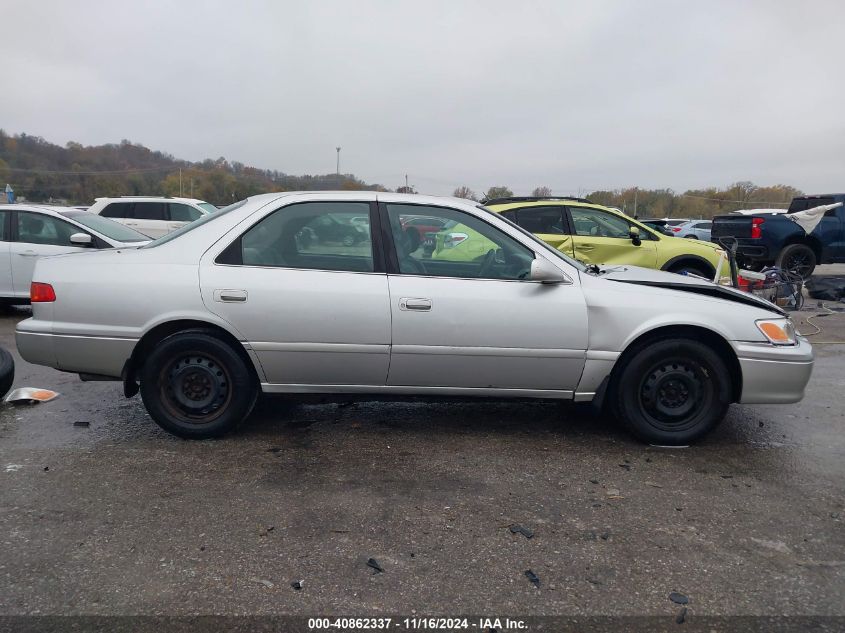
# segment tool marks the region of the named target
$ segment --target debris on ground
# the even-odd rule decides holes
[[[384,569],[380,565],[377,560],[373,558],[368,558],[366,565],[371,568],[375,570],[374,573],[384,573]]]
[[[688,604],[689,600],[687,596],[683,594],[676,592],[671,592],[669,595],[669,599],[673,602],[680,605],[684,605]]]
[[[297,580],[299,581],[294,581],[290,583],[291,587],[295,590],[301,590],[304,581],[302,580]]]
[[[595,484],[599,484],[599,481],[595,479],[591,479],[590,482],[590,483]]]
[[[630,471],[631,469],[631,465],[627,463],[622,463],[624,464],[618,464],[618,466],[626,470]]]
[[[540,586],[540,579],[533,571],[529,569],[524,572],[524,574],[529,581],[537,588],[541,587]]]
[[[663,488],[663,486],[653,482],[647,481],[646,480],[645,485],[656,488]]]
[[[683,607],[678,614],[675,620],[676,624],[684,624],[687,613],[687,607]]]
[[[258,583],[263,585],[268,588],[273,588],[274,584],[272,582],[268,580],[255,577],[251,577],[248,579],[252,582]]]
[[[258,534],[259,532],[259,536],[266,536],[275,529],[275,526],[270,525],[272,526],[265,526],[259,527]]]
[[[79,427],[86,428],[90,427],[90,422],[88,421],[74,421],[73,424],[74,427]]]
[[[282,449],[278,447],[271,447],[267,449],[266,448],[266,452],[277,453],[281,452]]]
[[[4,402],[15,404],[27,403],[28,404],[35,404],[41,402],[47,402],[58,397],[59,393],[46,389],[23,387],[14,390],[5,397]]]
[[[43,469],[44,473],[45,472],[49,471],[49,466],[44,466]]]
[[[518,524],[514,524],[509,526],[510,532],[514,534],[520,533],[527,538],[530,539],[533,537],[534,533],[533,531],[525,527]]]

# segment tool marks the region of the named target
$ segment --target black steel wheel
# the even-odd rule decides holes
[[[255,377],[243,356],[226,342],[208,332],[195,330],[173,335],[160,342],[145,361],[141,371],[141,393],[146,408],[155,421],[166,430],[182,437],[200,439],[219,436],[231,430],[248,415],[255,403],[258,391]]]
[[[706,344],[690,339],[668,338],[651,342],[627,353],[614,373],[611,385],[610,401],[614,413],[634,435],[649,443],[664,445],[684,445],[696,440],[714,428],[723,418],[731,399],[730,373],[724,361]]]
[[[817,264],[817,259],[814,251],[808,246],[804,244],[791,244],[783,249],[777,258],[776,265],[783,269],[797,274],[806,280],[811,276]]]

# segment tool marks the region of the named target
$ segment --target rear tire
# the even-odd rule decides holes
[[[258,391],[257,381],[246,360],[226,342],[203,330],[193,330],[172,335],[157,344],[145,361],[140,373],[142,398],[147,411],[158,425],[177,436],[190,439],[205,439],[220,436],[232,430],[249,415],[256,402]]]
[[[700,239],[696,236],[698,235],[691,234],[689,235],[683,236],[687,239],[696,239],[694,240]]]
[[[804,244],[792,244],[785,247],[779,254],[775,263],[779,267],[785,270],[799,274],[805,280],[810,278],[817,264],[817,259],[814,251],[808,246]]]
[[[10,353],[4,349],[0,347],[0,398],[4,397],[9,391],[14,381],[15,371],[14,359]]]
[[[645,343],[624,359],[622,364],[614,373],[610,391],[611,411],[633,435],[645,442],[660,445],[685,445],[695,441],[711,431],[724,418],[731,399],[730,373],[726,365],[711,348],[694,340],[682,338],[669,338]]]

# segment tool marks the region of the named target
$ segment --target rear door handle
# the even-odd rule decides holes
[[[402,297],[399,302],[399,306],[400,310],[409,311],[430,311],[432,307],[432,303],[430,299],[422,298],[414,298]]]
[[[214,291],[214,300],[217,302],[225,302],[242,303],[247,301],[248,295],[247,290],[233,289],[219,289]]]

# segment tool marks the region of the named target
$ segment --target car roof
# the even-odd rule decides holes
[[[62,211],[75,211],[80,213],[84,212],[72,207],[51,205],[44,205],[25,203],[14,203],[12,204],[8,204],[0,205],[0,210],[10,210],[27,211],[41,213],[58,217],[63,217]]]
[[[119,196],[117,197],[99,197],[95,198],[95,201],[121,201],[128,202],[139,201],[162,202],[177,202],[192,203],[196,204],[201,203],[205,203],[206,201],[199,199],[180,197],[158,196]]]
[[[629,217],[624,213],[616,209],[582,199],[574,198],[526,198],[516,202],[488,203],[484,206],[495,212],[500,212],[513,209],[537,206],[565,206],[591,208],[595,208],[606,211],[625,217]]]

